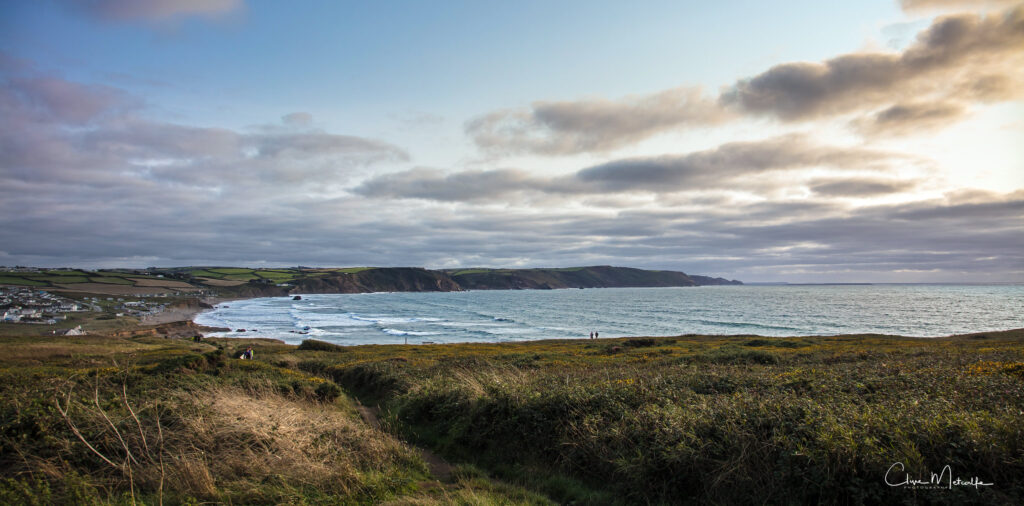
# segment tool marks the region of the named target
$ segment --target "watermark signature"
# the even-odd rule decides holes
[[[896,461],[887,471],[885,475],[885,483],[891,487],[906,487],[914,489],[953,489],[953,487],[973,487],[977,489],[994,485],[994,483],[986,483],[976,476],[966,480],[960,477],[954,478],[950,464],[945,465],[939,473],[930,472],[929,479],[914,479],[910,474],[906,472],[904,464]],[[902,473],[905,475],[901,482],[899,477]]]

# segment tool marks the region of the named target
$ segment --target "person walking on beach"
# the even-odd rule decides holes
[[[599,334],[596,330],[594,333],[594,339],[598,339],[599,335]]]
[[[594,339],[594,333],[595,332],[591,331],[589,337],[590,339]]]

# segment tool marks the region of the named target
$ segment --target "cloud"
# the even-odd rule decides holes
[[[971,104],[1012,100],[1024,96],[1024,6],[992,14],[957,14],[936,19],[907,50],[897,53],[847,53],[822,62],[790,62],[777,65],[755,76],[742,79],[723,89],[717,97],[709,96],[696,87],[682,87],[615,100],[599,99],[553,102],[537,101],[529,107],[494,111],[466,122],[465,131],[480,149],[493,155],[521,154],[562,155],[613,150],[674,129],[710,127],[744,118],[766,117],[785,122],[806,122],[858,114],[860,118],[850,124],[862,133],[874,136],[873,125],[886,132],[910,132],[916,126],[933,129],[952,123],[967,113]],[[922,103],[943,104],[926,110]]]
[[[483,206],[470,202],[460,209],[417,199],[396,203],[355,197],[313,198],[289,185],[277,185],[278,193],[245,193],[230,187],[219,193],[154,181],[127,178],[116,186],[83,186],[50,180],[6,180],[0,187],[0,263],[44,265],[309,265],[540,266],[611,264],[718,274],[746,280],[835,281],[1024,280],[1024,193],[1003,195],[976,191],[940,199],[895,205],[849,208],[838,201],[699,202],[695,205],[597,211],[580,207]],[[893,272],[906,269],[936,270],[926,276]]]
[[[782,171],[810,168],[867,171],[887,171],[893,164],[914,165],[927,163],[923,160],[895,153],[856,147],[820,146],[803,136],[790,135],[761,141],[728,143],[716,148],[687,154],[617,160],[585,168],[566,176],[542,177],[511,169],[446,173],[437,170],[417,169],[370,178],[354,189],[355,193],[374,198],[409,198],[443,201],[475,201],[499,199],[530,192],[558,195],[619,194],[626,192],[667,193],[716,189],[742,188],[756,191],[766,186],[773,187],[784,183],[757,178]]]
[[[267,185],[289,182],[304,188],[328,188],[345,183],[354,169],[384,162],[403,162],[409,159],[407,151],[383,141],[327,132],[309,127],[312,116],[305,112],[285,116],[280,125],[269,125],[246,131],[175,124],[146,118],[144,102],[117,88],[78,83],[40,72],[24,63],[16,65],[8,58],[0,71],[0,112],[6,120],[0,125],[0,174],[7,182],[45,180],[94,186],[166,183],[192,186],[245,187],[252,192],[258,185],[266,185],[260,191],[273,194],[283,190]]]
[[[512,193],[543,186],[543,182],[530,176],[525,172],[511,169],[483,171],[469,171],[450,174],[446,174],[434,169],[416,168],[411,170],[378,176],[365,181],[355,189],[355,193],[374,198],[409,198],[433,200],[445,202],[464,201],[464,202],[489,200]]]
[[[294,126],[307,127],[311,125],[313,120],[312,114],[305,112],[294,112],[282,116],[282,121],[285,125]]]
[[[936,130],[946,126],[967,114],[967,108],[962,104],[954,102],[928,102],[924,103],[908,103],[894,105],[864,118],[859,118],[851,122],[851,126],[866,136],[883,135],[901,135]]]
[[[819,195],[831,197],[867,197],[906,192],[912,190],[917,186],[917,182],[909,180],[887,180],[867,178],[859,179],[821,180],[812,182],[809,186],[810,190]]]
[[[995,83],[1021,83],[1019,65],[1024,52],[1024,7],[985,17],[974,15],[957,15],[940,18],[921,34],[913,45],[901,54],[864,53],[843,55],[820,63],[799,62],[777,65],[758,75],[738,82],[720,96],[724,105],[735,107],[749,114],[769,115],[785,121],[794,121],[864,110],[923,95],[950,99],[962,95],[974,99],[976,90],[983,90]]]
[[[554,155],[593,151],[607,151],[680,126],[705,126],[718,124],[726,120],[728,114],[698,88],[683,87],[668,90],[649,95],[628,97],[618,100],[596,99],[556,102],[536,102],[530,108],[499,111],[484,115],[467,122],[465,130],[479,147],[492,152],[503,153],[529,152]]]
[[[244,6],[243,0],[65,0],[65,2],[93,16],[103,19],[119,21],[141,20],[150,21],[164,21],[188,16],[219,17],[240,9]]]
[[[953,11],[957,12],[988,8],[996,8],[1011,7],[1019,4],[1021,0],[900,0],[900,4],[903,10],[908,12],[931,11],[941,10],[944,11]]]

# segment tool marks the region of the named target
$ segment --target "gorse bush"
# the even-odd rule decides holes
[[[308,351],[328,351],[330,352],[345,351],[346,347],[322,341],[311,339],[304,339],[298,347],[299,350]]]

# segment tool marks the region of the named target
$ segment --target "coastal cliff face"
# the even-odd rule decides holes
[[[336,275],[301,279],[294,282],[294,287],[289,291],[295,293],[355,293],[380,292],[460,291],[462,287],[442,272],[418,268],[374,268],[352,273],[340,273]]]
[[[660,271],[608,266],[592,266],[588,267],[536,269],[483,269],[431,270],[422,268],[402,267],[331,269],[252,271],[254,278],[235,286],[215,286],[220,292],[243,298],[284,296],[301,293],[317,294],[342,293],[447,291],[478,290],[594,288],[617,287],[683,287],[709,285],[743,284],[739,281],[685,274],[677,271]],[[290,276],[281,283],[265,277],[259,277],[260,272],[266,275]],[[201,278],[192,277],[190,282],[202,284]]]
[[[667,287],[698,286],[697,282],[685,273],[670,271],[651,271],[629,268],[605,266],[559,269],[501,269],[497,270],[473,269],[458,271],[448,271],[456,282],[465,289],[549,289],[572,288],[625,287]]]

